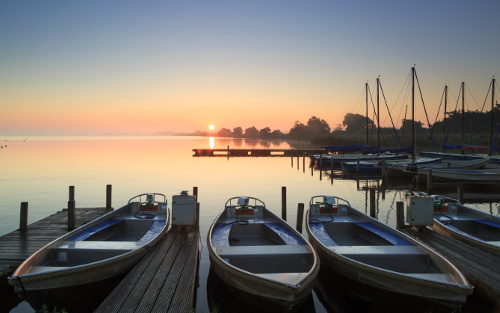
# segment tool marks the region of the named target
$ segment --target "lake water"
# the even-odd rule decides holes
[[[268,141],[201,137],[141,136],[116,137],[0,137],[0,145],[5,146],[0,151],[0,236],[19,228],[19,210],[21,202],[29,202],[29,224],[67,207],[69,186],[74,186],[76,207],[105,207],[106,185],[112,184],[112,205],[117,208],[127,203],[129,199],[138,194],[150,192],[159,192],[167,195],[170,209],[171,197],[186,189],[192,192],[194,186],[198,187],[198,199],[200,203],[200,229],[203,247],[201,258],[196,312],[210,312],[207,297],[207,282],[210,264],[206,247],[206,236],[210,225],[223,208],[225,201],[232,196],[251,196],[259,198],[277,215],[281,215],[281,190],[284,185],[287,189],[287,208],[288,222],[295,227],[297,204],[304,203],[307,207],[310,197],[321,194],[336,195],[349,200],[352,206],[367,214],[368,210],[369,189],[376,189],[377,218],[384,223],[394,227],[396,223],[396,201],[404,201],[406,192],[412,187],[408,184],[398,185],[380,191],[378,180],[349,180],[336,177],[332,179],[325,173],[310,168],[308,158],[303,167],[303,159],[284,157],[227,158],[223,157],[193,157],[192,149],[197,148],[298,148],[313,148],[304,142],[292,143]],[[498,200],[485,202],[481,201],[469,205],[475,208],[498,215],[500,210]],[[327,312],[327,310],[313,293],[315,312]],[[9,312],[34,312],[25,302]]]

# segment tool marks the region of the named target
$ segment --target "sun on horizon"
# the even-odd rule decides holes
[[[212,123],[210,126],[209,124],[209,129],[212,130],[216,129],[215,128],[215,127]]]

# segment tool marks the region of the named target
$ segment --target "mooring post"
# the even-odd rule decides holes
[[[374,189],[370,189],[370,216],[374,218],[376,218],[375,200],[375,191]]]
[[[75,187],[73,186],[69,186],[69,200],[67,201],[75,201]]]
[[[397,228],[399,229],[404,228],[404,202],[400,201],[396,202],[396,218]]]
[[[196,202],[196,208],[195,225],[198,229],[199,228],[200,214],[200,203],[198,202]]]
[[[428,169],[427,172],[427,193],[430,193],[432,182],[432,169]]]
[[[108,184],[106,187],[106,209],[107,211],[111,211],[112,209],[112,185]]]
[[[196,198],[196,201],[198,201],[198,187],[194,186],[193,189],[193,194]]]
[[[296,230],[300,233],[302,233],[303,216],[304,212],[304,203],[298,203],[297,212]]]
[[[284,186],[282,186],[282,219],[286,221],[287,220],[286,203],[286,187]]]
[[[297,169],[299,169],[299,167],[300,161],[299,163],[300,159],[300,149],[298,149],[297,152]]]
[[[461,203],[463,203],[464,195],[463,187],[457,187],[457,200]]]
[[[386,165],[385,161],[382,161],[381,168],[381,172],[382,170],[381,175],[382,185],[385,185],[386,181]]]
[[[295,150],[291,149],[290,153],[291,159],[291,166],[293,169],[293,151]]]
[[[21,232],[23,232],[27,230],[28,222],[28,202],[21,202],[20,211],[20,226],[19,228]]]
[[[75,227],[75,201],[68,201],[68,231],[70,231],[74,229]]]
[[[358,156],[357,160],[356,171],[356,179],[359,180],[359,172],[360,160]]]

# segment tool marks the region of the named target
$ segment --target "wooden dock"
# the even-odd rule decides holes
[[[216,157],[281,157],[287,157],[302,156],[316,154],[327,154],[328,152],[323,149],[231,149],[193,149],[194,155],[192,156],[199,157],[205,156]]]
[[[0,272],[14,268],[18,266],[30,256],[48,243],[60,237],[68,232],[68,210],[62,210],[52,215],[42,219],[29,225],[26,231],[17,230],[0,237]],[[75,211],[75,227],[78,227],[91,221],[99,217],[108,212],[105,207],[100,208],[77,208]]]
[[[173,226],[168,232],[164,240],[150,251],[141,261],[120,283],[98,308],[94,313],[124,312],[189,312],[194,311],[196,294],[199,254],[199,244],[200,234],[198,229],[194,227],[187,227]]]
[[[474,288],[473,296],[478,296],[489,303],[493,307],[497,309],[500,308],[500,273],[498,269],[500,265],[500,257],[489,253],[478,248],[473,247],[463,242],[443,235],[429,229],[422,231],[417,231],[412,228],[402,228],[400,230],[421,241],[435,249],[453,263],[463,273]]]

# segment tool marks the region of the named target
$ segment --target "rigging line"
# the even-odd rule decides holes
[[[470,144],[472,143],[474,139],[475,133],[476,132],[479,125],[479,123],[481,119],[482,114],[479,114],[477,120],[476,124],[472,133],[471,138],[469,141],[469,145]],[[481,113],[483,113],[484,108],[489,95],[491,90],[492,90],[492,83],[494,82],[490,82],[489,88],[482,106]]]
[[[455,108],[452,115],[451,116],[451,120],[449,128],[447,133],[445,142],[447,142],[452,128],[455,117],[457,113],[458,103],[459,103],[460,95],[462,89],[462,85],[461,83],[459,90],[457,99]]]
[[[445,91],[443,88],[443,92],[442,95],[436,116],[435,121],[432,127],[432,130],[434,130],[434,128],[438,119],[440,111],[443,102],[444,94],[445,96]],[[425,148],[429,142],[431,138],[429,137],[425,145]],[[444,126],[444,118],[443,120],[443,128]]]
[[[423,106],[427,121],[428,125],[429,128],[430,126],[430,124],[424,101],[418,78],[417,74],[415,71],[415,76],[417,80],[417,84],[419,89],[420,94]],[[433,136],[433,130],[431,129],[430,133],[431,133],[430,135],[434,144],[434,145],[437,150],[437,146]]]
[[[373,110],[374,116],[374,121],[376,120],[377,116],[377,115],[374,103],[373,102],[373,98],[371,93],[371,89],[369,87],[370,94],[370,98]],[[375,122],[372,124],[375,125]],[[377,130],[378,132],[378,128],[377,126]]]
[[[399,147],[401,147],[401,143],[396,130],[391,114],[389,108],[387,104],[387,101],[385,97],[385,93],[384,92],[381,83],[380,86],[385,103],[388,110],[388,114],[390,118],[392,126],[393,126],[394,132],[396,136],[397,142],[398,140]]]

